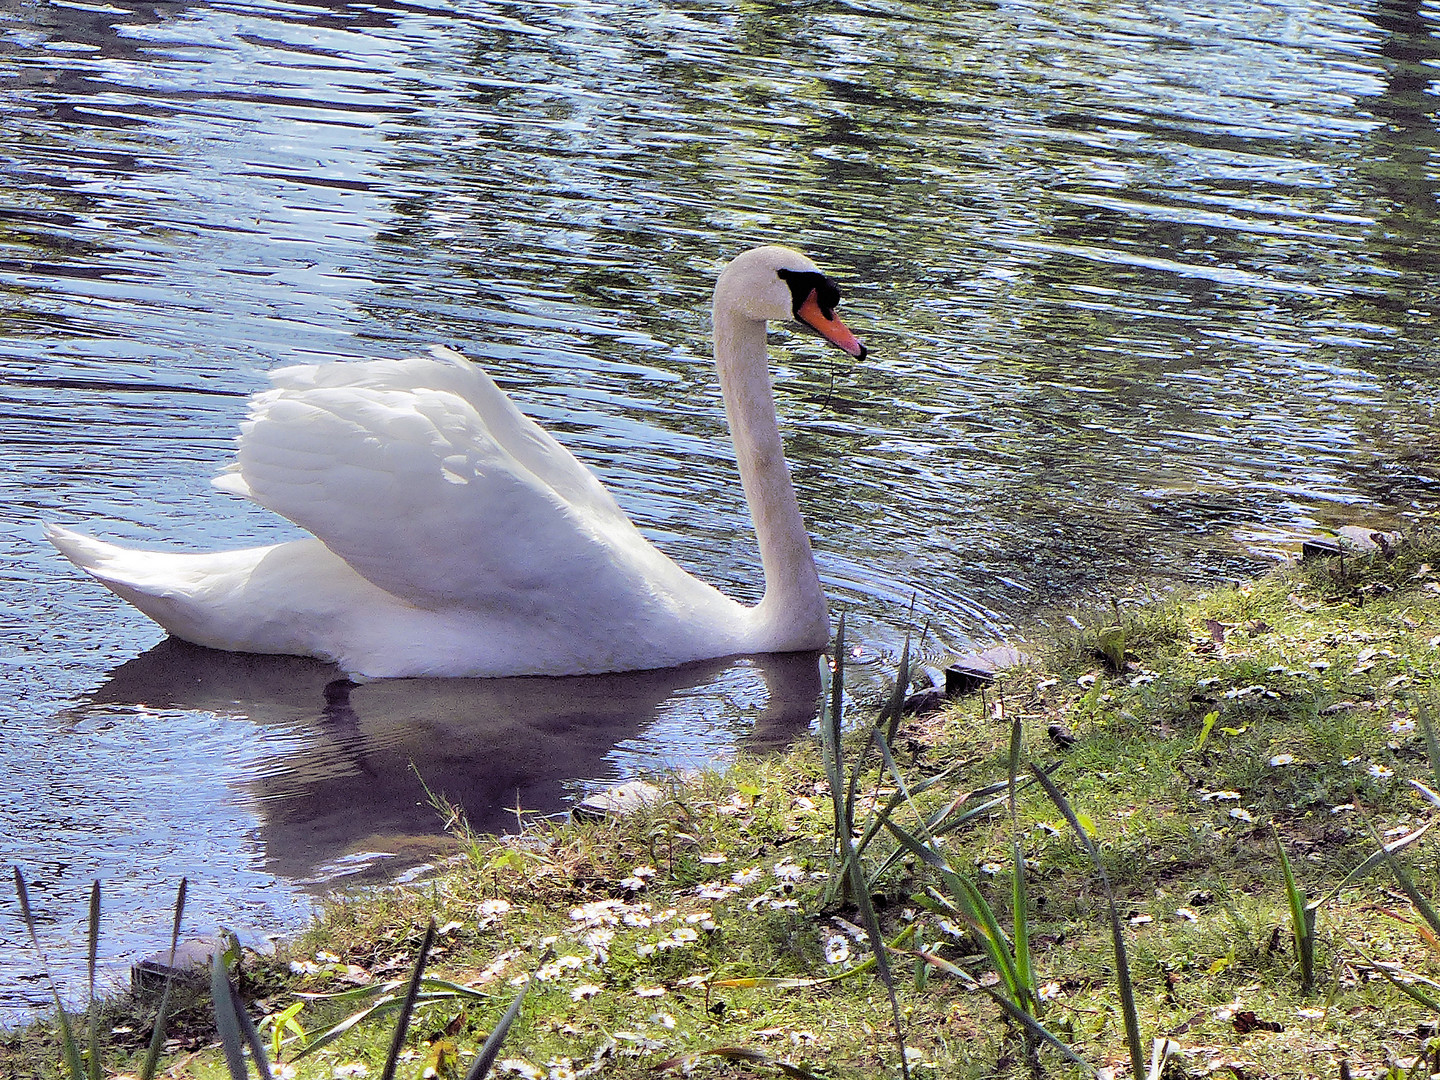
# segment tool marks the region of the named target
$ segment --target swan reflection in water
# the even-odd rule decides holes
[[[704,661],[662,670],[559,678],[411,679],[349,683],[333,665],[304,658],[227,653],[168,639],[123,665],[89,698],[90,703],[180,709],[248,719],[278,737],[279,751],[261,762],[243,784],[254,798],[267,871],[293,881],[319,883],[377,868],[376,854],[385,854],[383,874],[434,855],[444,824],[426,789],[460,809],[475,832],[514,831],[519,805],[530,817],[567,810],[584,781],[623,779],[621,757],[632,760],[630,771],[705,764],[729,755],[716,734],[751,752],[779,748],[807,731],[817,711],[821,682],[819,653],[793,653]],[[733,733],[741,722],[750,727],[737,741]]]

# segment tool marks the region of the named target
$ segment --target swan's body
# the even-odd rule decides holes
[[[865,350],[832,314],[839,294],[806,257],[782,247],[747,251],[725,268],[715,292],[715,356],[745,493],[755,522],[766,582],[762,602],[749,608],[690,575],[643,538],[593,473],[518,409],[481,369],[449,349],[435,348],[431,357],[290,367],[272,373],[273,388],[254,396],[234,464],[214,482],[224,490],[244,495],[307,529],[314,537],[265,547],[207,554],[174,554],[121,548],[51,525],[45,534],[66,557],[179,638],[223,650],[312,655],[337,662],[350,673],[374,677],[552,675],[656,668],[725,655],[819,649],[829,641],[828,611],[783,454],[765,354],[766,321],[798,316],[855,356]]]

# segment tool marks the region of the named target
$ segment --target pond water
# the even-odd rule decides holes
[[[740,0],[430,3],[425,0],[40,0],[0,5],[0,666],[0,855],[26,872],[52,967],[66,977],[80,969],[88,883],[105,881],[104,955],[113,968],[162,944],[176,880],[191,879],[189,932],[230,926],[257,938],[298,924],[309,888],[404,854],[438,823],[418,780],[465,806],[476,826],[502,828],[514,810],[555,811],[578,789],[664,765],[711,761],[806,730],[819,684],[815,657],[740,661],[637,676],[557,681],[375,683],[344,693],[323,664],[217,655],[179,645],[42,546],[38,521],[61,520],[125,542],[243,547],[292,535],[284,521],[211,489],[249,395],[279,364],[347,356],[402,356],[436,340],[460,346],[611,484],[625,509],[676,559],[736,596],[755,599],[759,574],[708,355],[708,294],[722,261],[754,242],[803,247],[843,284],[846,319],[873,351],[859,364],[786,330],[771,335],[778,405],[826,587],[872,658],[928,619],[930,654],[1020,638],[1054,604],[1121,594],[1139,584],[1248,574],[1320,527],[1432,522],[1439,506],[1440,5],[1366,0],[925,3],[903,0],[786,4]],[[11,900],[0,911],[0,1016],[16,1016],[48,995]]]

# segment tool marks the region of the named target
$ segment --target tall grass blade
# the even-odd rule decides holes
[[[1004,780],[960,795],[923,818],[923,832],[932,839],[960,829],[978,818],[987,816],[1005,803],[1004,792],[1008,785]],[[888,798],[862,836],[856,843],[857,851],[863,852],[879,831],[889,828],[888,819],[898,807],[907,801],[906,794],[898,792]],[[944,783],[948,783],[962,771],[962,766],[954,766],[915,783],[910,789],[910,796],[920,794]],[[875,880],[904,856],[897,850],[891,853],[871,876]],[[1034,781],[1027,773],[1017,786],[1019,792]],[[1062,763],[1057,761],[1049,769],[1058,769]]]
[[[396,1007],[397,1001],[393,998],[385,998],[347,1017],[322,1033],[308,1040],[303,1048],[291,1056],[291,1063],[296,1062],[335,1041],[360,1023],[372,1016],[387,1009]]]
[[[1033,1011],[1034,995],[1027,976],[1023,978],[1016,957],[1016,951],[1000,926],[991,907],[971,881],[955,873],[939,852],[934,836],[925,831],[923,841],[902,828],[889,818],[885,825],[901,844],[937,870],[979,938],[1012,999],[1024,1010]],[[908,787],[888,748],[876,731],[875,741],[894,782],[905,799],[909,799]],[[1023,857],[1020,870],[1023,875]]]
[[[403,984],[396,981],[332,994],[296,994],[301,999],[333,1002],[380,996],[376,1000],[307,1040],[304,1046],[292,1055],[291,1061],[295,1062],[325,1047],[368,1019],[391,1012],[398,1012],[404,1004],[403,997],[397,992]],[[416,995],[414,1004],[437,1002],[473,1001],[490,1002],[493,996],[445,980],[425,978],[421,980],[421,992]]]
[[[831,703],[833,718],[837,765],[843,777],[842,735],[844,698],[845,626],[844,614],[842,611],[837,631],[835,676],[831,683],[832,697]],[[860,781],[868,754],[870,743],[865,742],[849,775],[844,799],[846,836],[853,839],[855,828],[855,809],[858,802]],[[859,853],[857,849],[853,855],[858,863]]]
[[[1435,788],[1440,788],[1440,743],[1430,716],[1430,711],[1427,705],[1421,704],[1418,714],[1424,738],[1428,760],[1435,783]]]
[[[953,904],[942,897],[937,897],[944,907],[967,924],[976,936],[1009,995],[1017,1002],[1025,1002],[1024,992],[1016,969],[1012,947],[988,903],[972,882],[956,872],[931,845],[924,843],[892,822],[889,826],[891,832],[901,844],[937,872],[955,900]]]
[[[227,978],[227,989],[230,995],[231,1007],[238,1022],[243,1037],[251,1052],[252,1059],[262,1080],[273,1080],[273,1075],[265,1048],[263,1038],[245,1008],[237,989],[229,984]]]
[[[968,988],[982,990],[995,1000],[1009,1016],[1031,1035],[1054,1049],[1067,1059],[1081,1068],[1087,1076],[1098,1076],[1097,1070],[1071,1048],[1041,1024],[1032,1016],[992,986],[982,986],[964,970],[938,956],[923,950],[902,950],[892,946],[892,950],[913,956],[925,963],[957,978]]]
[[[842,610],[838,619],[835,643],[834,669],[830,687],[829,729],[833,745],[836,749],[836,763],[839,768],[839,750],[841,743],[841,720],[843,711],[844,691],[844,672],[846,645],[845,636],[845,614]]]
[[[1317,909],[1307,905],[1305,897],[1296,884],[1291,864],[1277,830],[1271,827],[1281,865],[1284,884],[1292,922],[1292,929],[1297,957],[1301,970],[1302,991],[1308,995],[1313,991],[1314,971],[1315,922]]]
[[[494,995],[442,978],[426,977],[421,980],[421,1000],[442,1000],[448,997],[463,1000],[490,1002]],[[308,1000],[335,1002],[371,998],[383,995],[392,995],[408,983],[408,978],[357,987],[343,991],[325,993],[297,992],[296,997]],[[393,1004],[398,1004],[398,998],[391,997],[386,1000]]]
[[[1369,856],[1349,872],[1340,882],[1321,897],[1309,904],[1310,908],[1317,909],[1334,897],[1352,882],[1386,861],[1390,854],[1401,850],[1418,840],[1436,823],[1434,818],[1420,828],[1387,844],[1383,844]]]
[[[1025,860],[1020,840],[1012,838],[1012,877],[1013,943],[1017,984],[1025,996],[1018,1002],[1027,1010],[1038,1016],[1040,1000],[1036,986],[1030,945],[1028,915],[1028,898]]]
[[[1010,734],[1007,779],[1007,789],[1009,798],[1012,827],[1018,825],[1015,801],[1017,778],[1019,774],[1023,732],[1021,723],[1018,717],[1012,721]]]
[[[18,866],[12,866],[16,890],[21,909],[22,920],[26,927],[35,953],[46,973],[57,1012],[57,1020],[60,1028],[62,1051],[67,1071],[72,1080],[86,1080],[86,1075],[68,1018],[60,998],[57,987],[39,943],[38,936],[25,882]]]
[[[93,882],[90,896],[87,935],[87,969],[88,991],[87,1021],[88,1073],[90,1080],[101,1080],[102,1073],[100,1060],[98,1003],[95,992],[96,973],[100,927],[101,891],[99,879]]]
[[[881,712],[877,721],[877,727],[885,724],[885,739],[887,743],[893,743],[904,711],[904,706],[910,683],[910,635],[908,630],[903,645],[900,663],[891,697]]]
[[[1012,897],[1014,953],[1017,981],[1025,997],[1016,1001],[1027,1011],[1038,1016],[1040,1000],[1037,990],[1030,947],[1028,913],[1028,896],[1024,855],[1020,839],[1016,794],[1022,747],[1022,726],[1019,717],[1012,720],[1007,780],[1012,839]]]
[[[1366,961],[1373,970],[1379,973],[1404,994],[1435,1013],[1440,1014],[1440,1001],[1421,990],[1411,982],[1399,979],[1390,968],[1373,959],[1367,954],[1352,940],[1347,939],[1347,943]]]
[[[1140,1037],[1138,1014],[1119,912],[1107,873],[1092,840],[1081,825],[1071,806],[1048,775],[1031,764],[1031,769],[1047,795],[1064,816],[1089,856],[1096,870],[1107,899],[1115,958],[1117,980],[1128,1047],[1131,1056],[1132,1076],[1139,1077],[1145,1074],[1145,1063]]]
[[[850,878],[860,916],[875,958],[877,972],[886,990],[891,1007],[893,1025],[899,1050],[902,1076],[907,1080],[909,1076],[903,1021],[893,978],[877,916],[874,911],[858,857],[847,859],[850,870]],[[845,842],[849,848],[849,836]]]
[[[986,797],[1003,789],[1005,784],[999,783],[958,795],[945,805],[923,817],[925,832],[932,837],[961,828],[978,817],[986,815],[1002,804],[1004,796]],[[962,775],[963,767],[956,765],[914,782],[907,793],[896,790],[877,811],[856,845],[857,851],[862,854],[877,835],[888,828],[887,821],[895,811],[918,795],[942,785],[951,783]],[[904,854],[895,850],[870,877],[876,880]]]
[[[972,928],[979,928],[979,940],[1005,986],[1006,993],[1017,1006],[1027,1012],[1032,1012],[1029,989],[1025,983],[1017,966],[1014,946],[1003,930],[991,907],[971,880],[951,871],[941,875]]]
[[[436,923],[433,916],[429,922],[403,999],[384,1067],[381,1074],[381,1080],[393,1080],[420,986],[424,968],[437,933]]]
[[[880,927],[871,903],[867,883],[854,842],[852,818],[853,798],[841,794],[846,785],[842,763],[841,720],[844,690],[845,622],[843,611],[838,621],[835,649],[835,661],[828,713],[821,717],[823,753],[835,814],[835,837],[842,879],[847,883],[875,957],[877,970],[889,998],[897,1041],[899,1045],[902,1076],[907,1080],[909,1075],[901,1013]]]
[[[854,973],[854,969],[848,969],[838,975],[813,978],[761,977],[757,976],[716,979],[706,984],[711,987],[747,989],[782,990],[789,989],[806,988],[840,980]]]
[[[873,954],[868,958],[831,976],[804,979],[775,977],[745,977],[714,979],[707,981],[706,986],[739,989],[770,989],[781,990],[803,988],[837,982],[869,972],[877,967],[877,962]],[[889,952],[904,952],[903,947],[917,934],[918,926],[911,922],[885,946]],[[863,929],[848,923],[855,931],[863,933]]]
[[[1377,835],[1376,842],[1380,844],[1381,851],[1397,883],[1415,908],[1425,921],[1433,933],[1440,934],[1440,916],[1420,892],[1391,849],[1385,846]]]
[[[1029,1033],[1054,1049],[1071,1062],[1082,1068],[1087,1075],[1093,1077],[1099,1075],[1094,1067],[1077,1054],[1073,1049],[1048,1030],[1031,1015],[993,987],[982,987],[1001,1007],[1007,1015]]]
[[[498,1055],[512,1025],[520,1013],[523,1002],[536,980],[533,971],[520,992],[511,1003],[478,1052],[475,1060],[466,1074],[466,1080],[482,1080],[489,1072]],[[547,949],[540,961],[540,967],[548,963],[553,955],[553,949]]]
[[[248,1080],[248,1071],[245,1064],[243,1036],[231,993],[222,950],[217,952],[211,957],[211,988],[217,1031],[228,1071],[232,1080]]]
[[[244,1054],[247,1045],[261,1080],[274,1080],[261,1035],[245,1009],[244,1004],[237,990],[230,982],[227,965],[230,957],[240,955],[240,945],[234,934],[228,931],[222,931],[228,942],[227,948],[218,950],[211,958],[211,988],[217,1028],[227,1068],[233,1080],[246,1080],[248,1074]]]
[[[177,889],[167,971],[146,1056],[139,1074],[140,1080],[152,1080],[158,1066],[159,1056],[164,1044],[165,1025],[175,975],[174,966],[189,880],[182,878]]]
[[[834,670],[830,674],[830,693],[827,707],[821,709],[820,726],[823,762],[832,798],[834,827],[834,856],[840,863],[839,870],[833,879],[839,886],[842,893],[848,894],[849,872],[844,862],[845,846],[841,840],[842,835],[849,837],[854,835],[848,824],[844,792],[846,784],[843,768],[839,717],[843,699],[843,684],[844,612],[839,617],[836,641],[836,657]],[[834,899],[833,889],[827,889],[827,901]]]

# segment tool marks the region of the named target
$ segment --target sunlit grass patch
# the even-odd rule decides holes
[[[1034,663],[929,717],[895,716],[893,740],[873,741],[877,710],[858,703],[844,713],[830,769],[817,742],[688,777],[656,778],[663,797],[620,820],[542,824],[518,839],[460,835],[463,854],[418,885],[333,898],[307,936],[270,967],[247,961],[249,1005],[281,1075],[300,1079],[379,1074],[392,1030],[373,1016],[303,1057],[300,1051],[408,978],[432,918],[436,928],[398,1075],[463,1076],[522,988],[530,989],[495,1067],[496,1075],[555,1078],[743,1075],[900,1076],[901,1048],[873,948],[878,934],[891,968],[907,1070],[917,1078],[1085,1074],[1059,1047],[1094,1067],[1128,1070],[1161,1039],[1183,1075],[1304,1076],[1375,1075],[1426,1049],[1428,978],[1440,983],[1440,938],[1413,897],[1440,897],[1435,841],[1417,832],[1440,811],[1412,780],[1440,791],[1423,721],[1440,716],[1440,603],[1434,547],[1308,567],[1198,597],[1103,605]],[[1110,906],[1096,863],[1108,876],[1132,982],[1135,1029],[1127,1032]],[[859,875],[840,888],[835,777]],[[178,1076],[224,1076],[219,1056],[205,1051],[180,1063]],[[1397,844],[1395,873],[1378,860],[1352,878],[1382,843]],[[992,994],[1036,1020],[1056,1043],[1045,1043]],[[1043,766],[1075,821],[1033,779]],[[101,1048],[117,1062],[135,1043],[115,1036]],[[59,1045],[32,1040],[59,1063]]]

